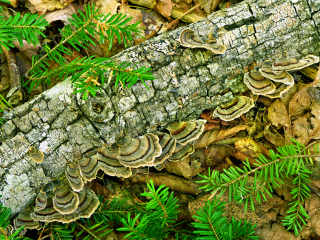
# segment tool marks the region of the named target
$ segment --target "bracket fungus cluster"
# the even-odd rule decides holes
[[[230,121],[241,116],[243,114],[247,112],[252,108],[254,107],[254,103],[252,99],[248,97],[242,96],[236,96],[231,100],[222,104],[215,109],[213,113],[215,116],[225,121]]]
[[[254,95],[262,95],[266,96],[270,98],[277,98],[281,97],[283,93],[287,92],[294,84],[294,79],[290,73],[294,71],[300,70],[311,65],[319,62],[319,57],[312,55],[308,55],[299,60],[295,58],[288,58],[284,55],[272,61],[267,60],[262,63],[259,69],[255,69],[248,72],[244,74],[244,82]]]
[[[194,152],[194,142],[201,134],[204,130],[205,119],[184,122],[174,123],[167,127],[168,132],[159,132],[147,133],[136,138],[123,137],[119,138],[111,147],[106,146],[90,151],[81,158],[68,163],[65,171],[65,175],[42,188],[34,201],[36,202],[20,213],[14,222],[16,229],[22,225],[26,225],[26,229],[39,228],[39,222],[51,222],[56,221],[66,223],[82,218],[87,218],[91,216],[99,205],[98,197],[87,187],[85,183],[96,178],[98,171],[101,170],[111,176],[115,176],[127,178],[131,176],[132,172],[131,168],[136,168],[146,166],[153,166],[160,171],[164,166],[166,161],[179,162]],[[32,147],[26,155],[37,156],[30,159],[37,163],[41,163],[40,159],[44,160],[41,152],[36,147]]]
[[[182,46],[190,48],[204,48],[211,51],[215,54],[224,54],[226,50],[226,46],[219,44],[217,40],[215,39],[208,39],[204,41],[199,37],[195,35],[193,30],[189,29],[184,29],[186,30],[182,31],[179,37],[179,41]]]

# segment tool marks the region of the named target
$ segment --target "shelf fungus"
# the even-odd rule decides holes
[[[173,152],[176,147],[176,139],[170,136],[169,134],[157,131],[157,132],[153,133],[158,136],[159,140],[159,143],[162,149],[162,152],[160,156],[155,158],[153,164],[158,170],[157,166],[163,163],[171,156]]]
[[[15,229],[11,226],[13,225],[8,225],[7,227],[3,228],[3,232],[0,232],[0,237],[3,233],[5,236],[9,236],[13,234],[14,230]]]
[[[30,146],[30,147],[27,153],[27,157],[31,159],[33,161],[37,163],[41,163],[44,159],[44,153],[36,147],[34,146]]]
[[[98,160],[96,155],[93,155],[89,157],[84,156],[79,160],[78,161],[80,168],[81,175],[83,178],[84,182],[91,181],[96,178],[97,173],[100,169],[99,170]]]
[[[283,94],[293,87],[293,85],[288,85],[281,83],[277,83],[275,84],[276,86],[276,90],[272,93],[265,95],[266,96],[270,98],[280,98],[282,95]]]
[[[262,76],[263,76],[275,82],[278,82],[283,83],[288,85],[292,85],[294,84],[294,80],[292,76],[286,71],[280,71],[282,72],[275,74],[272,68],[272,63],[269,61],[264,61],[261,66],[259,70]]]
[[[272,65],[272,71],[276,74],[281,74],[283,70],[284,71],[295,71],[300,70],[307,67],[311,65],[319,62],[319,57],[314,55],[308,55],[302,58],[303,59],[297,60],[296,58],[292,58],[282,57],[274,60],[273,64]]]
[[[144,135],[137,138],[133,138],[123,137],[117,140],[117,144],[119,147],[119,154],[118,158],[121,164],[125,166],[130,167],[136,168],[142,166],[152,166],[155,158],[161,156],[161,147],[159,143],[159,140],[157,136],[151,133],[148,133]]]
[[[79,204],[79,198],[77,193],[72,190],[69,185],[68,181],[65,179],[54,191],[54,195],[52,199],[53,203],[53,206],[55,210],[62,214],[69,214],[73,212],[78,208]]]
[[[220,118],[225,121],[230,121],[239,117],[243,114],[247,112],[252,108],[254,107],[254,103],[253,100],[247,97],[243,96],[236,96],[231,100],[218,106],[214,111],[215,116]]]
[[[194,141],[192,141],[185,145],[180,145],[182,144],[177,143],[175,148],[171,156],[160,164],[155,165],[155,168],[159,171],[160,171],[164,168],[167,163],[167,161],[172,162],[177,162],[181,161],[193,153],[194,153],[195,149],[194,146]]]
[[[132,174],[131,168],[123,166],[118,159],[119,153],[119,148],[115,146],[113,146],[109,148],[103,147],[105,148],[98,149],[98,153],[97,155],[101,170],[102,170],[107,174],[111,176],[116,176],[126,178],[130,177]]]
[[[17,229],[23,226],[25,226],[24,230],[31,229],[35,229],[40,230],[41,228],[41,226],[39,222],[32,219],[30,215],[33,211],[33,206],[30,206],[25,209],[26,210],[21,211],[18,215],[14,220],[14,228]]]
[[[78,192],[82,190],[84,184],[82,179],[78,162],[74,162],[74,161],[67,165],[66,172],[65,170],[66,177],[70,185],[74,191]]]
[[[51,222],[56,221],[60,222],[67,223],[74,221],[80,218],[89,218],[97,208],[99,204],[99,200],[97,196],[85,185],[84,185],[83,189],[78,193],[74,193],[78,195],[79,201],[77,208],[72,212],[68,214],[62,214],[55,209],[54,204],[53,196],[48,197],[47,205],[44,209],[40,210],[36,210],[30,214],[32,219],[35,221]]]
[[[164,132],[158,132],[148,133],[137,138],[133,138],[122,136],[110,147],[105,144],[102,147],[88,151],[80,158],[67,163],[63,176],[54,180],[43,187],[38,194],[32,207],[33,211],[25,212],[21,212],[15,222],[18,227],[24,217],[26,222],[30,221],[30,227],[38,225],[38,221],[49,222],[56,221],[66,223],[82,218],[89,218],[100,204],[98,198],[85,184],[83,184],[96,178],[99,171],[100,170],[109,175],[127,178],[132,175],[132,168],[136,169],[145,166],[153,166],[160,170],[165,166],[166,161],[176,162],[182,160],[194,152],[194,140],[198,138],[204,130],[204,125],[207,120],[198,120],[194,121],[180,122],[167,127],[170,133]],[[43,153],[36,148],[31,147],[27,156],[40,155],[36,159],[40,159]]]
[[[47,196],[46,192],[41,189],[39,193],[36,198],[36,202],[35,205],[36,210],[40,210],[44,209],[47,205]]]
[[[192,154],[195,150],[194,145],[194,141],[192,141],[185,145],[184,145],[177,143],[175,150],[174,149],[173,154],[167,159],[171,162],[176,162],[181,161],[185,158]]]
[[[262,76],[260,72],[256,70],[251,70],[253,71],[246,72],[244,75],[244,82],[247,86],[252,92],[253,94],[258,95],[263,95],[268,94],[274,92],[276,88],[274,84],[267,78],[263,76]]]
[[[202,119],[198,120],[185,122],[178,122],[174,123],[167,127],[167,129],[170,133],[172,137],[176,139],[177,143],[182,144],[180,145],[185,145],[190,142],[194,140],[199,138],[204,129],[204,125],[206,122],[206,120],[200,120]]]
[[[220,44],[214,39],[210,39],[205,42],[193,33],[195,32],[190,29],[184,29],[186,30],[182,31],[179,37],[179,41],[182,46],[190,48],[204,48],[209,50],[216,54],[224,54],[226,50],[226,48],[225,46]]]

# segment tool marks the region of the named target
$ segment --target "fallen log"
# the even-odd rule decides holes
[[[144,66],[151,67],[156,80],[147,82],[149,90],[139,83],[127,90],[107,86],[95,98],[89,97],[87,102],[83,101],[80,96],[75,95],[71,83],[66,81],[43,93],[34,99],[14,109],[5,115],[6,123],[1,127],[0,134],[1,145],[0,150],[0,202],[5,206],[11,207],[13,214],[17,213],[32,201],[43,186],[64,174],[66,164],[105,144],[112,144],[121,133],[133,137],[140,136],[152,130],[161,130],[170,123],[184,119],[196,119],[204,109],[213,108],[236,95],[247,90],[242,80],[245,68],[254,62],[274,58],[276,54],[285,52],[291,57],[302,57],[308,54],[319,55],[320,49],[320,2],[312,0],[252,0],[243,2],[227,10],[215,12],[207,18],[189,26],[198,36],[207,39],[209,35],[216,37],[226,46],[226,52],[222,55],[215,55],[209,50],[182,47],[177,40],[183,28],[164,34],[122,52],[114,57],[117,62],[125,61],[138,63],[138,67]],[[39,164],[24,157],[31,146],[35,146],[44,153],[44,160]]]

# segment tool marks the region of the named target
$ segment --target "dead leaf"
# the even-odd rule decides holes
[[[119,8],[119,9],[118,13],[122,13],[128,16],[133,18],[127,23],[129,24],[133,24],[139,21],[141,21],[138,25],[138,27],[143,28],[145,28],[146,27],[144,23],[142,22],[143,18],[143,16],[140,10],[136,9],[131,9],[129,5],[121,5]]]
[[[289,103],[293,96],[297,93],[299,89],[300,83],[296,84],[294,84],[293,87],[292,87],[286,92],[281,96],[282,101],[286,104],[285,105],[287,108],[288,110]]]
[[[48,11],[52,11],[57,9],[61,9],[65,8],[67,4],[64,4],[63,1],[57,0],[28,0],[26,3],[26,7],[28,7],[32,14],[33,13],[37,12],[41,15],[47,12]],[[67,2],[69,3],[73,1],[74,0],[71,0]]]
[[[166,167],[167,171],[171,173],[173,173],[177,175],[182,176],[185,178],[190,179],[194,176],[195,176],[204,170],[205,169],[201,167],[201,162],[197,161],[197,159],[190,160],[192,159],[189,157],[187,157],[182,160],[183,161],[173,162],[167,162]]]
[[[320,139],[320,105],[315,102],[311,106],[311,113],[308,113],[301,117],[300,117],[293,122],[293,130],[294,134],[297,138],[295,139],[298,141],[302,144],[307,145],[311,139]]]
[[[311,96],[307,93],[308,88],[304,88],[296,93],[291,99],[289,103],[289,114],[291,117],[294,116],[302,115],[303,114],[309,109],[312,102]]]
[[[18,6],[18,0],[9,0],[10,4],[15,8]]]
[[[70,24],[70,23],[69,19],[72,18],[72,14],[77,13],[75,8],[74,8],[73,4],[71,4],[66,7],[66,8],[59,10],[54,11],[46,13],[44,17],[49,23],[51,23],[55,21],[61,21],[66,25]]]
[[[274,129],[269,125],[266,126],[264,130],[264,135],[267,140],[271,143],[277,147],[283,147],[285,144],[285,139]]]
[[[320,105],[317,103],[313,103],[311,106],[311,113],[314,117],[311,118],[312,132],[311,130],[310,137],[313,139],[320,139]]]
[[[154,10],[166,18],[169,18],[171,16],[172,10],[172,5],[171,0],[157,0],[157,2],[154,8]]]
[[[239,125],[237,126],[236,126],[232,128],[225,130],[221,130],[218,135],[217,140],[219,140],[229,138],[235,135],[236,134],[240,131],[247,129],[248,126],[246,125]]]
[[[109,13],[113,14],[117,13],[118,6],[122,5],[116,0],[95,0],[94,2],[97,8],[98,10],[99,8],[99,13],[105,13],[103,14]]]
[[[268,113],[268,118],[271,123],[275,126],[277,127],[280,126],[289,127],[290,125],[290,121],[287,110],[285,105],[281,99],[276,99],[270,107],[269,106]]]
[[[235,150],[231,147],[229,147],[222,145],[219,145],[215,146],[209,146],[205,151],[206,155],[205,164],[206,167],[214,167],[214,169],[220,169],[218,170],[225,168],[225,158],[228,157],[232,156],[232,154],[234,151]],[[193,156],[192,154],[191,157]]]
[[[252,163],[256,163],[256,159],[262,154],[266,155],[270,155],[268,151],[265,147],[260,144],[256,142],[251,138],[245,138],[238,141],[234,144],[235,146],[236,153],[233,154],[233,156],[242,161],[246,161],[247,158],[251,166],[256,166]]]
[[[207,146],[216,141],[217,141],[217,137],[219,133],[219,130],[208,130],[210,131],[206,131],[200,135],[200,137],[196,140],[195,141],[194,145],[196,150],[199,149],[207,147]]]
[[[99,183],[99,180],[95,179],[94,180],[90,182],[90,189],[97,195],[98,195],[108,198],[108,197],[111,193],[111,191],[106,188],[106,187]]]

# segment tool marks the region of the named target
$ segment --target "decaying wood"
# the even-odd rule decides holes
[[[244,2],[224,11],[218,11],[202,21],[188,26],[206,40],[210,34],[214,37],[218,37],[215,33],[220,29],[224,29],[219,36],[221,42],[228,48],[224,55],[214,55],[208,50],[183,48],[177,40],[183,28],[165,34],[129,49],[115,56],[116,61],[139,62],[138,67],[143,66],[151,67],[156,78],[153,82],[147,82],[150,90],[146,90],[142,84],[137,84],[129,90],[116,89],[108,87],[95,98],[89,98],[88,102],[82,101],[80,96],[74,95],[70,82],[64,82],[45,92],[36,98],[6,114],[7,121],[1,128],[0,137],[1,141],[0,152],[0,187],[1,203],[12,208],[13,213],[17,213],[33,200],[41,187],[63,174],[67,163],[78,158],[105,143],[112,144],[123,130],[128,136],[139,136],[156,129],[161,129],[170,123],[187,118],[192,119],[197,118],[204,109],[212,108],[240,93],[247,90],[242,81],[244,69],[253,62],[273,58],[279,53],[285,52],[291,57],[299,57],[309,54],[319,55],[320,49],[320,2],[315,0],[253,0]],[[31,146],[35,146],[45,154],[43,161],[38,164],[24,157]]]

